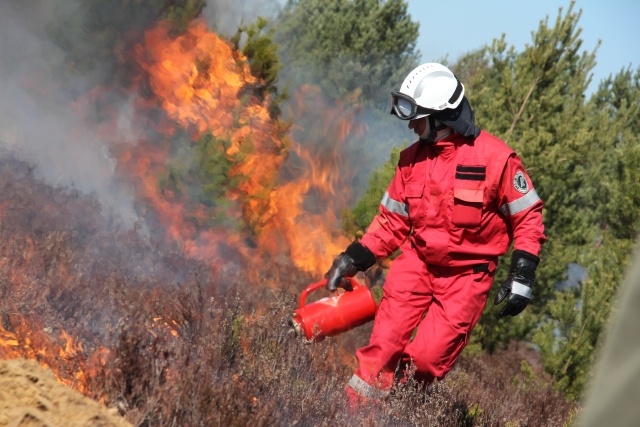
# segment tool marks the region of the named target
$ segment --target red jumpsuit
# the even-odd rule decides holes
[[[357,351],[359,366],[348,385],[359,394],[368,397],[384,395],[391,388],[396,368],[401,359],[415,364],[419,376],[427,381],[443,378],[454,366],[484,308],[492,284],[498,257],[505,254],[513,241],[515,248],[538,256],[545,239],[542,218],[542,204],[517,154],[497,137],[483,131],[475,140],[454,134],[432,145],[419,141],[402,151],[396,172],[381,202],[378,213],[360,242],[378,258],[387,257],[400,248],[402,253],[392,263],[383,288],[383,296],[377,312],[369,344]],[[417,326],[416,336],[410,341],[410,336]]]

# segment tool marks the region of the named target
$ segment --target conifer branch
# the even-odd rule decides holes
[[[526,106],[535,88],[539,82],[539,79],[535,79],[529,90],[526,95],[521,105],[519,110],[516,114],[507,133],[507,141],[512,133],[515,127],[523,113]]]

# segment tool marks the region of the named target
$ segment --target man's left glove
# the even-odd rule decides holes
[[[519,250],[514,250],[512,255],[510,272],[508,278],[503,282],[494,299],[494,304],[498,305],[508,296],[506,304],[499,312],[499,316],[515,316],[522,312],[529,302],[532,294],[532,288],[535,278],[535,272],[539,262],[538,257],[525,251]]]
[[[374,254],[368,249],[358,242],[354,241],[334,260],[331,267],[325,275],[327,279],[326,288],[333,293],[338,287],[342,287],[348,290],[351,290],[350,282],[344,278],[352,277],[359,271],[365,271],[377,262]]]

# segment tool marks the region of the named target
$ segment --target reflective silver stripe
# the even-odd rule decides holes
[[[511,293],[515,294],[531,299],[532,293],[532,289],[528,286],[525,285],[518,282],[512,282]]]
[[[388,396],[390,391],[386,390],[382,390],[371,385],[367,383],[362,379],[355,374],[354,374],[348,382],[348,386],[350,387],[360,395],[367,398],[372,399],[380,399]]]
[[[528,192],[528,193],[516,200],[510,203],[506,203],[499,208],[502,213],[508,216],[510,215],[514,215],[527,209],[533,205],[541,199],[535,190],[535,188]]]
[[[403,203],[390,198],[388,192],[385,193],[380,203],[384,207],[391,212],[396,213],[403,216],[408,217],[408,206]]]

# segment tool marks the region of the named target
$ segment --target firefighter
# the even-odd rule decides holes
[[[392,92],[391,114],[407,122],[419,139],[401,152],[395,174],[379,205],[379,211],[362,238],[353,242],[335,259],[326,275],[328,291],[345,286],[345,279],[369,268],[379,259],[400,252],[391,264],[383,289],[383,296],[377,311],[369,344],[357,350],[358,368],[348,383],[347,392],[351,399],[380,399],[388,394],[398,373],[408,366],[415,367],[415,376],[427,384],[443,378],[453,368],[484,308],[493,280],[499,257],[514,245],[508,278],[501,285],[494,300],[495,305],[501,304],[499,316],[517,316],[530,301],[541,249],[545,241],[542,213],[543,205],[518,155],[500,139],[476,126],[474,113],[465,95],[464,86],[448,68],[438,63],[426,63],[415,68],[404,80],[399,91]]]

